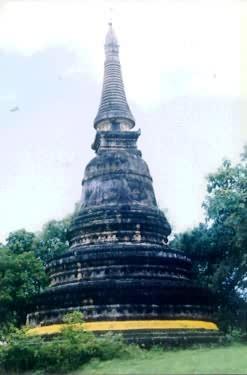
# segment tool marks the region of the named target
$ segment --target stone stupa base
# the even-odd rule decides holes
[[[28,334],[33,335],[52,336],[60,333],[62,329],[68,326],[93,332],[97,335],[101,335],[109,332],[121,334],[126,342],[137,344],[145,347],[156,346],[181,346],[193,344],[215,343],[219,342],[222,337],[216,324],[212,322],[196,320],[133,320],[129,321],[103,321],[79,323],[70,325],[66,324],[54,324],[45,326],[41,326],[29,329]]]
[[[62,330],[64,315],[77,310],[83,313],[85,321],[80,328],[100,334],[109,332],[122,333],[127,342],[148,346],[155,345],[169,346],[195,343],[216,342],[220,336],[216,322],[217,306],[216,296],[206,288],[201,288],[194,276],[191,259],[184,253],[168,246],[168,238],[171,233],[171,227],[163,211],[158,207],[148,166],[136,144],[141,131],[133,131],[135,121],[127,102],[123,84],[116,36],[110,23],[105,42],[105,51],[104,80],[100,106],[94,124],[96,136],[92,147],[97,155],[87,164],[82,182],[82,193],[79,207],[73,218],[69,232],[69,250],[51,260],[46,267],[50,286],[33,299],[27,318],[27,325],[37,327],[29,330],[29,334],[56,334]],[[162,160],[162,169],[166,163],[170,164],[170,160]],[[151,133],[155,132],[154,126]]]

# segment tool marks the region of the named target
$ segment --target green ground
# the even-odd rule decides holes
[[[144,353],[137,354],[136,358],[130,359],[115,359],[110,361],[100,362],[95,361],[83,367],[80,371],[76,371],[73,375],[112,375],[128,375],[134,375],[139,374],[143,375],[174,374],[247,374],[247,345],[237,344],[225,347],[211,348],[188,349],[184,350],[168,351],[155,350]]]

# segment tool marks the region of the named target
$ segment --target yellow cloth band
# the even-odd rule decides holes
[[[219,330],[216,324],[212,322],[203,321],[195,320],[132,320],[130,321],[109,321],[89,322],[73,324],[72,326],[80,329],[84,329],[88,331],[116,331],[139,330],[152,330],[191,329],[198,329],[215,330]],[[72,325],[66,324],[53,324],[53,325],[37,327],[29,329],[27,334],[34,335],[43,335],[59,333],[62,329]]]

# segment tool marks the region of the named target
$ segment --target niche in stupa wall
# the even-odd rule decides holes
[[[109,120],[107,120],[102,122],[98,124],[97,125],[97,130],[100,131],[107,131],[111,130],[111,124]]]

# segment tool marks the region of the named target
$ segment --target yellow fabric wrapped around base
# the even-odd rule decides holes
[[[105,321],[93,322],[77,323],[72,325],[73,326],[79,329],[84,329],[88,331],[107,331],[150,330],[184,330],[188,329],[193,330],[219,330],[216,324],[212,322],[196,320],[132,320],[130,321]],[[30,335],[46,335],[59,333],[62,329],[71,326],[71,324],[53,324],[53,325],[34,327],[36,328],[30,328],[27,333]]]

